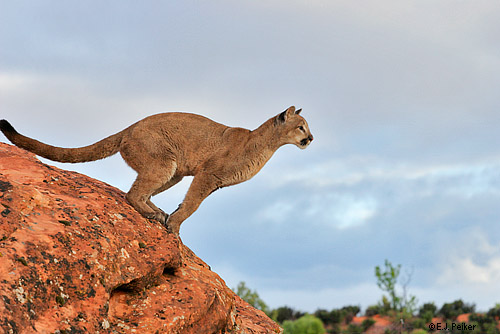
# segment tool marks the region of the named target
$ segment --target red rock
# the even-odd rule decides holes
[[[43,164],[33,154],[0,142],[0,333],[53,333],[57,331],[71,333],[279,333],[282,329],[264,314],[243,301],[226,286],[225,282],[177,238],[167,232],[160,224],[146,220],[127,204],[123,192],[102,182],[77,173],[63,170]]]
[[[378,314],[376,315],[375,315],[371,318],[376,321],[375,325],[379,327],[387,327],[393,325],[393,321],[387,316],[383,316]]]
[[[385,331],[397,332],[401,327],[398,322],[395,323],[390,317],[377,314],[371,317],[365,316],[353,317],[351,323],[355,325],[361,326],[364,320],[371,319],[376,322],[371,326],[368,329],[365,333],[368,334],[381,334],[387,332]]]
[[[463,313],[465,314],[461,314],[456,318],[455,322],[460,323],[464,322],[467,323],[469,322],[469,319],[470,313]]]

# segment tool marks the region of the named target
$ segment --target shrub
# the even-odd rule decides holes
[[[481,333],[490,334],[496,334],[500,333],[500,329],[497,328],[498,321],[496,320],[496,316],[490,315],[495,313],[493,312],[489,312],[486,314],[471,314],[469,317],[469,324],[477,324],[479,328],[476,328],[476,332],[478,329]]]
[[[469,304],[465,303],[460,299],[461,300],[457,300],[452,303],[445,303],[440,310],[439,313],[441,315],[446,319],[456,319],[457,316],[464,313],[473,313],[475,310],[475,305],[473,304]]]
[[[292,308],[287,306],[283,306],[273,310],[271,313],[271,318],[276,321],[280,323],[282,323],[286,320],[292,320],[292,321],[297,319],[304,315],[304,313],[297,311]]]
[[[411,322],[411,327],[413,327],[415,329],[424,329],[424,331],[427,327],[427,323],[430,322],[430,321],[427,322],[425,319],[421,318],[417,318],[412,321]]]
[[[430,319],[428,321],[429,323],[433,316],[435,316],[437,308],[434,303],[424,303],[419,309],[419,311],[418,316],[422,318],[427,317],[430,315]]]
[[[427,334],[427,331],[423,329],[417,329],[413,331],[412,330],[412,334]]]
[[[487,315],[493,318],[498,317],[500,318],[500,304],[496,304],[495,307],[491,308],[487,313]]]
[[[287,320],[283,324],[284,334],[324,334],[325,330],[323,324],[321,320],[312,315],[307,314],[294,321]]]
[[[346,324],[349,324],[352,320],[360,311],[360,307],[358,306],[354,306],[350,305],[352,306],[345,306],[340,309],[342,316]]]
[[[363,332],[363,328],[360,326],[352,324],[349,324],[348,328],[344,331],[343,332],[343,333],[348,334],[362,334]]]
[[[382,307],[379,305],[372,305],[368,307],[365,312],[365,316],[369,316],[370,317],[378,314],[382,314]]]
[[[369,328],[373,325],[374,325],[376,321],[372,319],[368,318],[364,320],[363,321],[361,325],[361,326],[364,332],[365,331],[369,329],[367,328]]]

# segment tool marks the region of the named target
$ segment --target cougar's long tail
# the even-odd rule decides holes
[[[123,131],[108,137],[91,145],[79,148],[64,148],[52,146],[41,142],[18,133],[8,121],[4,120],[0,120],[0,129],[9,140],[14,144],[19,147],[51,160],[61,162],[67,162],[71,163],[84,162],[98,160],[112,155],[118,152],[123,135]]]

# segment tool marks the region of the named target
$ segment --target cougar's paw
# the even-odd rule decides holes
[[[164,225],[168,219],[169,215],[166,213],[162,211],[159,212],[160,217],[159,221]]]
[[[148,219],[160,222],[160,223],[165,224],[165,223],[168,218],[168,214],[162,211],[156,211],[156,212],[149,214],[146,216],[144,216]]]
[[[169,234],[172,234],[173,232],[171,228],[167,223],[163,223],[163,225]]]
[[[177,228],[168,222],[168,217],[167,219],[163,224],[166,229],[168,233],[175,234],[173,235],[179,236],[179,227],[177,227]]]

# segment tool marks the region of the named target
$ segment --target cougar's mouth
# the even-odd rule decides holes
[[[304,147],[304,148],[309,144],[310,144],[311,141],[312,143],[313,137],[311,134],[310,136],[309,136],[305,138],[300,141],[300,146]]]

